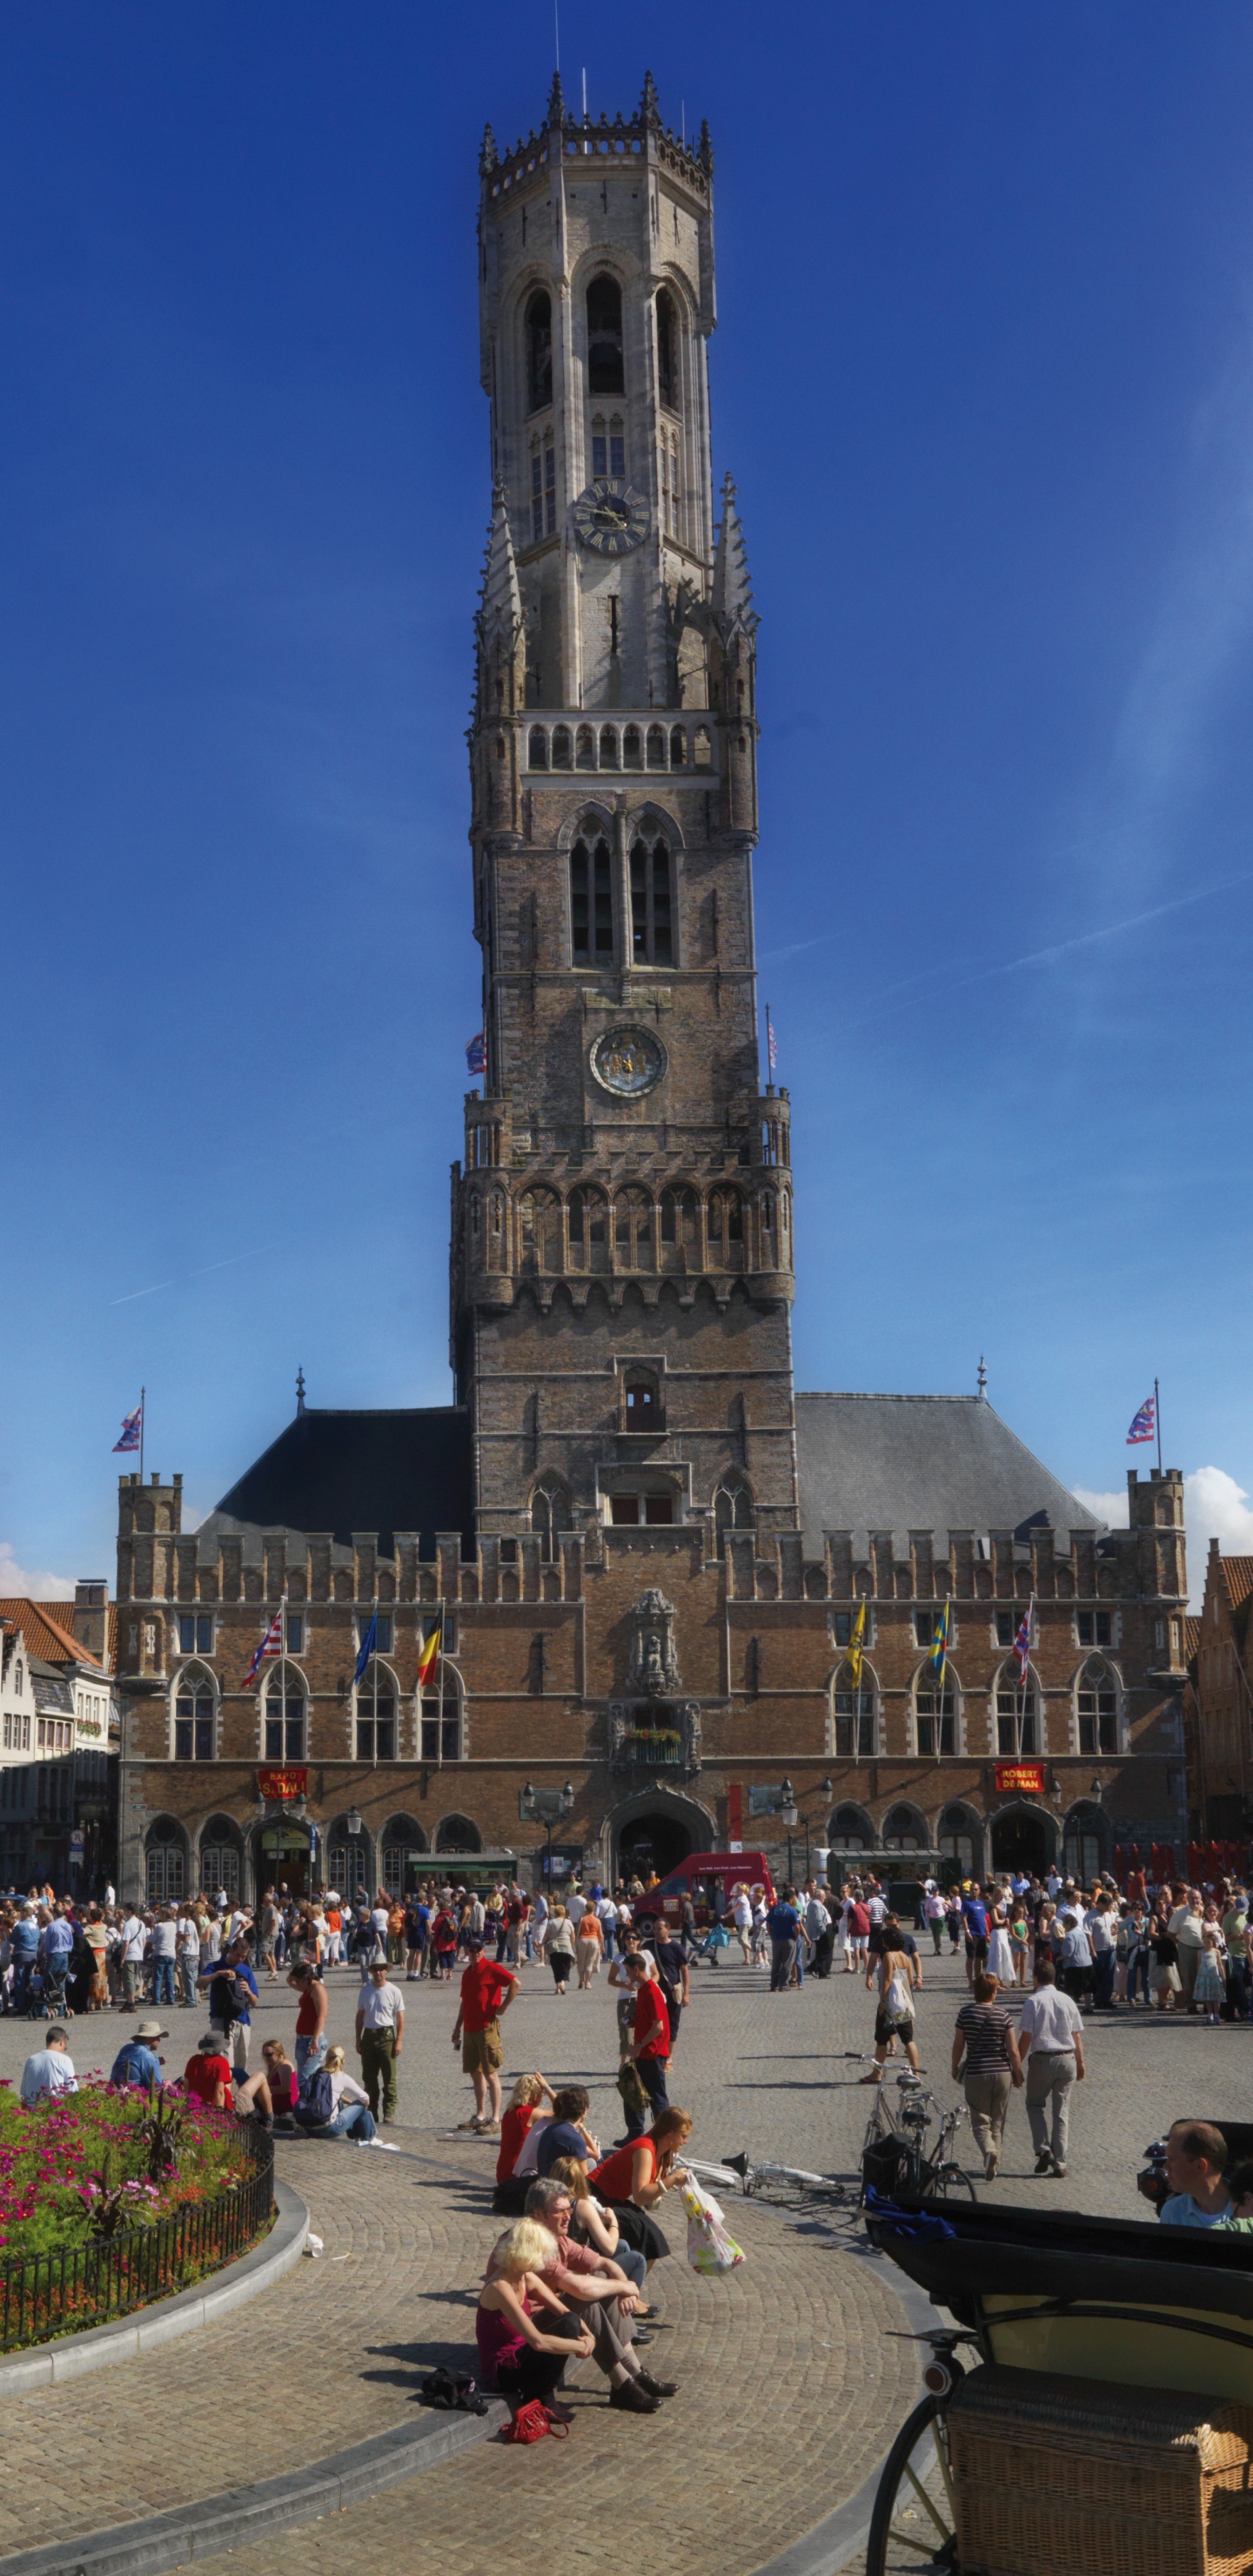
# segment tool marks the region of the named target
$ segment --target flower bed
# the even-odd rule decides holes
[[[8,2350],[111,2318],[189,2285],[238,2255],[268,2226],[272,2213],[272,2145],[260,2132],[190,2100],[94,2085],[27,2110],[9,2087],[0,2087],[0,2350]]]

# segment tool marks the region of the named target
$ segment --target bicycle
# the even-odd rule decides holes
[[[895,2078],[896,2103],[886,2081],[879,2084],[862,2146],[860,2206],[872,2187],[897,2200],[935,2200],[964,2195],[976,2202],[975,2184],[951,2153],[956,2133],[967,2115],[963,2107],[944,2111],[919,2075],[907,2070]],[[933,2112],[938,2116],[939,2126],[933,2145],[926,2142]]]

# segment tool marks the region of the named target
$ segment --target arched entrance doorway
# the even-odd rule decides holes
[[[716,1821],[700,1801],[656,1785],[622,1800],[606,1819],[602,1837],[607,1852],[605,1867],[612,1880],[628,1880],[635,1875],[646,1881],[653,1871],[663,1878],[691,1853],[716,1848]]]
[[[1043,1876],[1052,1857],[1053,1837],[1050,1822],[1041,1810],[1030,1806],[1020,1805],[1007,1808],[991,1820],[992,1870]]]
[[[254,1849],[255,1884],[259,1894],[272,1887],[300,1900],[310,1893],[312,1882],[309,1826],[278,1818],[257,1828]]]

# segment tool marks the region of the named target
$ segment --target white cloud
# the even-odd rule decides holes
[[[1071,1489],[1082,1504],[1110,1527],[1126,1527],[1128,1523],[1128,1500],[1126,1491],[1102,1492],[1086,1489],[1077,1484]]]
[[[23,1597],[39,1600],[73,1600],[75,1588],[74,1581],[48,1571],[29,1570],[17,1563],[11,1543],[0,1541],[0,1597]]]
[[[1217,1537],[1222,1554],[1253,1555],[1253,1507],[1248,1494],[1228,1472],[1209,1464],[1184,1477],[1185,1523],[1191,1606],[1198,1610],[1202,1599],[1210,1537]],[[1127,1491],[1101,1493],[1077,1485],[1072,1488],[1078,1499],[1112,1527],[1128,1526]]]

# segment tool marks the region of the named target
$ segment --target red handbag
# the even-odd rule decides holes
[[[567,2437],[569,2428],[563,2423],[553,2422],[540,2399],[533,2399],[522,2405],[503,2431],[502,2441],[514,2444],[529,2444],[551,2435],[558,2437]]]

